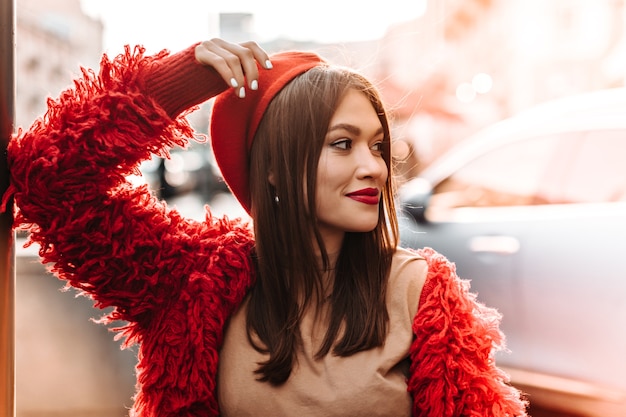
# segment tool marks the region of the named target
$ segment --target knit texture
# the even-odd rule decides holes
[[[233,194],[247,212],[251,212],[249,177],[249,155],[256,132],[268,106],[276,95],[291,81],[298,75],[316,66],[324,65],[324,61],[318,56],[311,53],[289,51],[272,55],[271,60],[274,67],[270,70],[259,68],[258,90],[250,90],[246,95],[245,100],[238,97],[233,89],[219,95],[215,101],[211,118],[211,141],[214,155],[224,179]]]
[[[137,389],[131,417],[219,416],[216,394],[217,362],[226,322],[254,283],[254,265],[251,258],[254,242],[250,227],[240,219],[216,218],[208,210],[203,222],[186,219],[153,196],[146,186],[133,187],[125,176],[138,172],[138,164],[153,153],[166,157],[171,146],[184,146],[195,135],[185,118],[186,110],[226,88],[214,72],[199,68],[190,49],[174,56],[164,52],[148,57],[139,46],[111,59],[104,55],[99,74],[84,69],[80,78],[56,100],[49,100],[47,114],[26,130],[19,130],[7,147],[12,184],[2,200],[5,205],[14,197],[16,226],[30,231],[30,241],[40,244],[40,257],[55,275],[93,300],[97,308],[114,308],[101,321],[110,325],[124,323],[115,328],[127,347],[138,342]],[[416,338],[411,350],[411,375],[407,383],[414,400],[414,416],[525,416],[519,392],[508,386],[506,376],[494,366],[493,351],[502,346],[498,313],[478,304],[465,283],[456,276],[453,265],[436,252],[427,249],[419,252],[429,261],[429,274],[413,326]],[[175,85],[180,95],[167,92],[167,85]],[[186,75],[185,81],[175,81],[181,73]]]

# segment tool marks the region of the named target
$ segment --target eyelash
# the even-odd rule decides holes
[[[346,150],[351,149],[352,141],[353,140],[347,139],[341,139],[331,143],[331,147],[338,148],[342,150]]]
[[[372,147],[372,148],[376,147],[375,151],[378,152],[382,153],[383,152],[384,142],[382,141],[377,141]]]
[[[342,150],[347,150],[351,149],[352,141],[351,139],[341,139],[331,143],[332,147],[341,149]],[[383,151],[383,147],[384,143],[383,141],[379,141],[370,146],[373,151],[382,153]],[[341,146],[345,144],[345,147]]]

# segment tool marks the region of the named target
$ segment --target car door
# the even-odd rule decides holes
[[[559,176],[563,167],[553,163],[565,139],[557,135],[507,142],[500,146],[490,147],[484,153],[464,159],[458,155],[451,160],[462,161],[448,168],[432,167],[433,172],[448,173],[429,180],[434,184],[432,196],[429,200],[424,222],[417,223],[405,216],[402,220],[402,244],[414,247],[430,246],[442,253],[457,265],[458,274],[463,278],[471,280],[472,291],[478,293],[478,300],[499,310],[503,317],[501,327],[507,338],[507,344],[512,353],[503,354],[498,363],[505,365],[523,368],[527,366],[528,350],[536,344],[528,341],[530,324],[525,316],[524,293],[524,262],[530,261],[525,254],[534,235],[533,225],[538,214],[528,208],[541,203],[538,191],[547,173]]]
[[[528,233],[520,261],[520,291],[518,295],[524,322],[524,349],[516,353],[531,370],[592,383],[605,387],[605,395],[613,391],[626,393],[626,300],[626,162],[626,130],[597,130],[568,134],[572,139],[560,144],[568,147],[568,158],[558,158],[562,169],[545,177],[538,192],[543,204],[528,208],[537,214],[528,226]]]

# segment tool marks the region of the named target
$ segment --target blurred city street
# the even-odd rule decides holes
[[[33,248],[26,250],[20,249],[22,241],[17,241],[16,245],[17,259],[16,263],[15,318],[16,415],[20,417],[66,417],[125,417],[134,391],[136,354],[131,350],[121,350],[119,342],[113,341],[113,334],[104,326],[91,322],[104,314],[92,307],[92,302],[84,297],[77,297],[74,291],[62,292],[63,283],[50,275],[40,263]]]

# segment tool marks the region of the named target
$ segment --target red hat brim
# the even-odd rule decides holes
[[[236,89],[230,88],[216,97],[212,111],[210,124],[211,128],[210,135],[213,152],[224,179],[233,194],[247,212],[251,213],[251,207],[249,181],[249,153],[255,134],[267,107],[276,94],[294,78],[312,68],[325,62],[317,54],[304,52],[283,52],[270,56],[273,68],[269,70],[259,68],[258,90],[246,89],[246,98],[239,98],[236,94]]]

